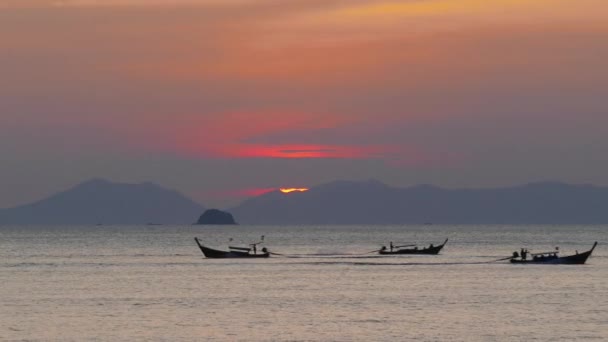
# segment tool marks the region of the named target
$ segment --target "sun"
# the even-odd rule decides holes
[[[305,192],[309,190],[308,188],[280,188],[280,191],[285,194],[295,192]]]

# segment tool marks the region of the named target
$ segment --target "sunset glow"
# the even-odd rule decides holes
[[[232,152],[237,156],[245,158],[335,158],[349,158],[353,159],[370,157],[377,149],[367,147],[345,146],[319,145],[242,145],[235,148]],[[224,151],[228,154],[230,151]]]
[[[305,192],[309,190],[308,188],[280,188],[280,191],[283,193],[302,192]]]
[[[608,0],[0,0],[0,252],[3,256],[0,293],[0,340],[178,340],[265,340],[358,341],[400,339],[503,340],[544,340],[607,339],[606,320],[594,306],[607,301],[608,251],[602,245],[608,236],[608,145]],[[583,262],[597,245],[598,251],[576,279],[567,266],[561,271],[535,269],[533,278],[510,264]],[[563,255],[526,252],[548,250],[563,242]]]
[[[24,204],[94,175],[136,182],[144,178],[176,189],[207,205],[230,207],[242,199],[270,192],[280,193],[278,184],[318,184],[335,179],[377,179],[395,185],[426,184],[481,187],[530,182],[546,178],[608,185],[605,154],[608,119],[606,62],[608,54],[608,0],[354,0],[350,1],[272,0],[0,0],[0,152],[3,157],[0,208]],[[47,170],[51,172],[36,174],[22,170]]]
[[[361,146],[353,145],[349,146],[337,145],[302,144],[257,144],[243,143],[237,144],[231,143],[219,144],[207,143],[187,140],[173,146],[162,146],[163,149],[169,149],[177,154],[213,158],[231,158],[254,159],[262,158],[277,159],[356,159],[385,158],[401,153],[404,155],[412,153],[411,149],[407,149],[394,146],[369,146]]]

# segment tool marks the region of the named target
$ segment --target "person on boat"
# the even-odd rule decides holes
[[[527,259],[527,255],[528,253],[527,249],[523,249],[522,247],[521,252],[521,256],[522,260],[526,260]]]
[[[392,252],[394,248],[393,242],[391,240],[390,245],[390,251]]]
[[[256,244],[253,244],[253,250],[254,254],[257,254],[257,249]]]
[[[435,246],[431,243],[429,247],[429,249],[431,249]]]

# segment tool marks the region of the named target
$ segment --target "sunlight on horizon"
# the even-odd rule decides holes
[[[295,192],[305,192],[309,190],[308,188],[280,188],[280,191],[285,194]]]

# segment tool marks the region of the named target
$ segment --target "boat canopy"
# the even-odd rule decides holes
[[[241,247],[239,247],[229,246],[229,249],[234,250],[243,251],[247,252],[251,251],[251,248]]]
[[[554,251],[546,252],[537,253],[533,253],[529,254],[532,256],[543,255],[554,255],[559,253],[559,251],[557,250]]]

